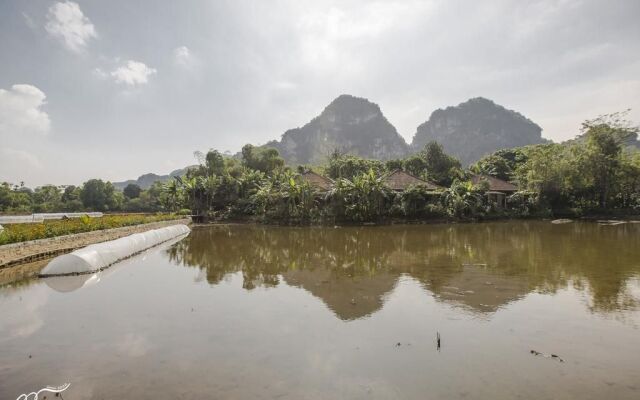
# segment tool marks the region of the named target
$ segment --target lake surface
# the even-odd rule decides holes
[[[64,399],[474,399],[640,399],[640,223],[605,227],[594,223],[553,224],[542,221],[446,225],[328,228],[296,228],[235,225],[197,228],[181,241],[161,245],[93,276],[21,280],[0,286],[0,399],[15,399],[19,394],[70,381]],[[435,341],[439,332],[441,347]]]

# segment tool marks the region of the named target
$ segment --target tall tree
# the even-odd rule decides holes
[[[216,150],[210,150],[206,155],[206,167],[208,175],[222,175],[225,171],[225,162],[224,158],[222,154]]]
[[[280,156],[278,150],[266,147],[257,148],[249,144],[242,147],[242,154],[243,164],[248,168],[264,172],[264,173],[271,174],[282,169],[284,166],[284,160]]]
[[[123,189],[123,193],[126,198],[131,199],[138,198],[143,190],[137,184],[131,183],[130,183]]]
[[[62,194],[60,190],[57,186],[51,185],[46,185],[39,187],[34,191],[34,195],[33,197],[35,205],[35,211],[46,212],[55,212],[60,210]]]
[[[593,120],[588,120],[583,123],[582,128],[583,135],[586,140],[585,164],[591,173],[594,190],[600,208],[606,208],[615,188],[617,183],[616,179],[622,162],[622,153],[624,144],[632,138],[635,139],[638,133],[638,127],[631,125],[624,117],[625,113],[616,113],[601,116]]]
[[[449,186],[455,178],[461,174],[461,163],[455,158],[445,153],[442,146],[438,143],[433,141],[426,144],[425,147],[421,153],[421,157],[425,160],[428,175],[429,179],[440,185]]]
[[[84,206],[89,209],[100,211],[114,210],[118,208],[119,199],[115,192],[114,186],[109,182],[105,182],[99,179],[92,179],[84,183],[80,196]]]

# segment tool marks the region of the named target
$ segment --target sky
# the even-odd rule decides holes
[[[21,182],[33,187],[45,184],[78,184],[95,177],[117,182],[149,172],[161,174],[196,163],[192,152],[213,149],[236,152],[246,143],[261,144],[280,137],[285,130],[305,125],[339,94],[350,94],[374,101],[406,140],[410,142],[418,125],[427,120],[432,112],[482,95],[539,123],[545,137],[559,142],[576,136],[582,120],[631,108],[629,118],[637,124],[640,120],[640,0],[582,1],[577,0],[541,1],[405,1],[383,0],[166,1],[90,0],[84,1],[0,0],[0,181]]]

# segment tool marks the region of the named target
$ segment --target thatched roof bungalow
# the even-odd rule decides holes
[[[416,177],[404,171],[400,170],[396,170],[386,176],[385,181],[386,185],[392,190],[398,192],[404,191],[411,186],[423,186],[427,188],[427,190],[434,191],[438,191],[444,188],[433,183]]]
[[[471,182],[475,185],[479,184],[481,181],[486,180],[489,184],[489,191],[499,192],[507,194],[512,194],[519,190],[515,185],[509,182],[487,175],[472,175]]]
[[[333,185],[334,182],[330,179],[312,171],[307,171],[300,175],[302,179],[306,181],[314,188],[319,191],[324,192],[329,191]]]
[[[507,207],[506,197],[518,191],[518,187],[512,183],[487,175],[471,175],[471,181],[474,185],[478,185],[483,181],[487,181],[489,185],[489,189],[486,193],[488,200],[495,203],[500,207]]]

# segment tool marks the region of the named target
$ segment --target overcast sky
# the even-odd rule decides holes
[[[435,109],[458,104],[472,97],[483,96],[527,116],[543,128],[543,136],[558,142],[575,136],[581,121],[601,114],[632,108],[631,119],[640,122],[640,1],[349,1],[167,1],[91,0],[74,2],[1,0],[0,9],[0,181],[24,182],[31,187],[47,183],[78,184],[92,177],[114,180],[133,178],[147,172],[164,173],[194,163],[193,151],[213,148],[235,152],[245,143],[261,144],[309,121],[342,92],[363,97],[379,104],[386,117],[408,141]]]

